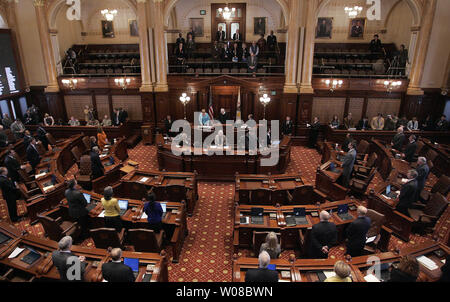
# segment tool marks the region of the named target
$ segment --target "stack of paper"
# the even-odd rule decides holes
[[[372,236],[374,237],[370,237],[366,239],[366,244],[373,242],[376,238],[378,236]]]
[[[44,192],[46,192],[54,187],[54,185],[50,185],[52,186],[45,187],[43,188]]]
[[[141,219],[147,219],[148,217],[149,216],[145,213],[143,213],[141,217]]]
[[[103,211],[97,216],[101,218],[104,217],[105,213],[104,209]]]
[[[21,248],[17,247],[16,248],[8,257],[10,259],[17,257],[24,249],[25,248]]]
[[[48,173],[44,172],[40,174],[36,174],[35,176],[35,180],[36,179],[43,176],[47,174]]]
[[[145,177],[143,177],[138,181],[140,182],[144,182],[148,181],[149,178]]]
[[[381,282],[376,276],[372,274],[369,274],[365,276],[364,279],[368,282]]]
[[[326,277],[327,278],[334,277],[336,275],[334,271],[323,271],[323,272]]]
[[[430,270],[434,270],[438,268],[439,268],[434,261],[429,258],[425,256],[419,256],[421,257],[417,257],[417,261],[421,263],[423,265]]]

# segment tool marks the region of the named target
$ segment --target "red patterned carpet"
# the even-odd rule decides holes
[[[234,183],[221,183],[199,182],[199,201],[192,217],[188,217],[188,224],[189,234],[185,241],[178,264],[169,263],[169,280],[173,282],[230,282],[232,278],[233,207]],[[286,173],[300,173],[306,180],[314,183],[316,169],[320,162],[320,156],[317,151],[303,147],[292,147],[291,162]],[[139,169],[157,170],[156,151],[155,146],[146,146],[141,143],[129,152],[130,159],[139,163]],[[44,236],[43,228],[39,223],[33,226],[29,225],[29,220],[26,219],[14,225],[38,236]],[[397,246],[401,248],[405,246],[422,242],[429,238],[412,235],[411,239],[407,244],[394,236],[389,244],[391,249]],[[343,259],[345,249],[341,245],[331,249],[330,258]],[[0,200],[0,218],[4,219],[8,217],[5,201]],[[241,250],[238,256],[254,256],[250,250]],[[282,253],[281,258],[286,259],[295,251],[287,250]],[[19,215],[26,211],[22,202],[18,206]],[[82,243],[86,246],[93,246],[93,241],[89,239]],[[437,179],[433,174],[429,179],[429,183],[434,183]],[[68,174],[76,172],[75,166]]]

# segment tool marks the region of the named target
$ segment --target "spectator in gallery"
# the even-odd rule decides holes
[[[85,107],[83,111],[86,123],[91,120],[94,119],[93,113],[93,109],[91,108],[87,105],[85,105]]]
[[[222,42],[224,42],[226,39],[226,35],[225,31],[222,30],[222,26],[219,26],[217,33],[216,31],[216,36],[215,41]]]
[[[274,31],[272,30],[271,29],[270,34],[267,38],[267,46],[269,51],[276,51],[277,42],[277,38],[275,34],[274,36]]]
[[[381,113],[378,113],[378,115],[372,119],[371,124],[372,131],[373,130],[383,130],[384,128],[384,124],[385,122],[383,117]]]
[[[421,129],[424,131],[432,131],[434,130],[434,126],[433,119],[432,120],[431,115],[427,115],[426,119],[421,123]]]
[[[178,43],[178,47],[176,51],[177,64],[184,64],[186,57],[187,59],[187,54],[185,49],[184,44],[180,43],[179,45]]]
[[[393,131],[395,128],[397,123],[396,123],[392,117],[392,115],[387,115],[387,117],[385,121],[385,123],[384,130],[389,131]]]
[[[399,70],[399,74],[404,75],[406,74],[406,65],[409,64],[409,58],[408,51],[403,43],[402,43],[399,51],[397,55],[399,63],[399,67],[403,69],[401,69]]]
[[[407,129],[410,131],[415,131],[419,130],[419,124],[417,118],[418,117],[413,117],[412,120],[409,121],[407,125]]]
[[[389,282],[416,282],[419,275],[420,269],[419,263],[415,257],[407,255],[402,258],[397,266],[391,269]]]
[[[236,41],[233,45],[233,49],[232,47],[231,52],[232,62],[236,63],[238,62],[241,55],[240,54],[240,49],[237,42]]]
[[[58,118],[56,122],[55,121],[55,125],[62,126],[66,125],[65,121],[61,118]]]
[[[221,51],[221,60],[225,62],[230,61],[232,56],[231,51],[229,48],[227,43],[225,43],[224,45],[223,43],[223,47]]]
[[[439,131],[447,131],[448,129],[448,123],[446,119],[446,115],[442,115],[440,119],[437,121],[436,126],[436,130]]]
[[[119,121],[121,125],[125,124],[128,120],[128,112],[121,107],[120,106],[118,110],[119,114]]]
[[[249,54],[250,56],[248,48],[246,43],[242,43],[241,56],[241,61],[243,62],[247,62],[248,60]]]
[[[393,130],[397,127],[399,126],[397,126],[399,122],[399,117],[394,113],[393,115],[392,113],[392,118],[395,124],[395,126]]]
[[[374,39],[372,39],[370,43],[369,50],[373,53],[378,53],[382,51],[382,44],[378,34],[376,34],[374,35]]]
[[[50,115],[47,113],[45,113],[44,116],[44,125],[47,126],[51,126],[55,124],[54,118]]]
[[[180,32],[176,41],[176,46],[178,47],[179,44],[185,44],[185,39],[183,37],[181,32]]]
[[[313,123],[310,125],[307,126],[310,127],[309,144],[309,148],[315,148],[320,129],[320,125],[319,118],[314,116]]]
[[[187,39],[185,44],[186,52],[186,58],[189,59],[192,57],[194,51],[196,46],[194,41],[193,36],[190,32],[187,36]]]
[[[70,120],[68,122],[69,126],[80,126],[80,123],[78,119],[77,119],[73,116],[71,116]]]
[[[341,260],[337,260],[334,266],[334,270],[335,276],[332,276],[325,279],[324,282],[352,282],[351,275],[351,269],[349,265],[343,261]]]
[[[358,123],[357,130],[364,130],[369,129],[369,121],[367,116],[364,116]]]
[[[9,129],[11,125],[13,122],[9,116],[9,114],[8,113],[4,113],[3,116],[2,123],[5,129]]]
[[[266,41],[264,37],[264,34],[260,34],[260,37],[258,41],[257,42],[257,43],[259,47],[260,51],[265,51],[267,42]]]
[[[25,126],[23,124],[20,119],[17,118],[10,126],[11,130],[17,140],[18,139],[23,138],[25,130],[26,130]]]
[[[401,126],[403,126],[405,128],[407,127],[408,121],[408,120],[404,114],[400,120],[398,120],[397,124],[397,128]]]
[[[100,122],[96,119],[91,119],[93,120],[89,120],[87,124],[87,126],[99,126],[100,124]]]
[[[331,128],[336,129],[339,127],[340,123],[337,115],[334,115],[332,121],[331,119],[330,124]]]
[[[214,41],[214,43],[212,49],[212,56],[215,61],[219,61],[221,58],[221,53],[222,49],[219,45],[217,41]]]
[[[350,111],[347,116],[347,117],[344,118],[344,125],[346,129],[356,128],[355,127],[355,121],[353,119],[352,114]]]
[[[261,253],[265,250],[269,255],[271,259],[277,259],[281,253],[281,249],[277,236],[275,232],[269,232],[266,237],[265,242],[261,244],[260,250],[259,253]]]
[[[112,126],[112,123],[111,119],[108,118],[108,115],[104,115],[104,117],[101,123],[102,128],[103,127],[107,127]]]

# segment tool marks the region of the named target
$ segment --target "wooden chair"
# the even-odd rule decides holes
[[[430,199],[426,205],[418,203],[414,203],[413,206],[417,208],[412,208],[408,209],[409,216],[414,220],[413,224],[418,230],[423,231],[427,228],[432,228],[447,207],[449,202],[447,200],[443,195],[437,192],[432,194]]]
[[[168,200],[168,195],[166,191],[166,187],[160,186],[153,186],[151,190],[155,195],[156,200],[159,201],[163,201]]]
[[[163,246],[164,230],[161,230],[160,233],[156,233],[152,230],[146,229],[128,229],[127,240],[130,245],[134,246],[134,251],[139,252],[160,253]]]
[[[250,203],[255,204],[266,205],[270,205],[272,204],[270,199],[271,195],[271,190],[267,189],[259,189],[251,191],[250,198]]]
[[[365,168],[370,168],[374,166],[375,165],[378,158],[377,154],[374,152],[372,152],[369,157],[367,161],[357,160],[354,166],[354,170],[356,170],[356,166],[357,167],[361,166]]]
[[[186,200],[186,187],[182,185],[170,185],[165,187],[167,194],[168,200],[174,202],[180,202],[184,200]]]
[[[38,152],[41,157],[45,156],[45,155],[47,152],[43,145],[41,141],[37,141],[36,144],[36,148]]]
[[[359,160],[365,160],[367,154],[369,150],[370,144],[369,142],[363,139],[359,142],[359,143],[357,147],[357,154],[356,159]]]
[[[80,159],[82,155],[82,154],[79,149],[78,146],[74,146],[71,150],[71,152],[74,157],[76,162],[79,163]]]
[[[261,245],[265,242],[267,235],[269,232],[268,231],[262,232],[253,231],[252,243],[253,251],[256,257],[258,257]],[[276,233],[278,241],[281,247],[281,235],[280,233]]]
[[[80,229],[78,226],[77,222],[67,221],[63,221],[61,217],[54,219],[47,216],[37,215],[38,220],[42,225],[48,238],[55,241],[58,241],[65,236],[71,236],[75,242],[76,238],[77,239],[80,233]]]
[[[88,152],[90,152],[91,148],[90,138],[88,136],[84,136],[82,139],[82,142],[84,146],[85,150],[84,149],[83,153]]]
[[[327,196],[321,192],[317,190],[311,185],[303,185],[298,187],[297,187],[293,190],[292,194],[288,192],[288,200],[290,204],[303,205],[311,204],[315,204],[317,202],[321,202],[325,200]]]
[[[54,146],[64,143],[64,140],[60,140],[58,141],[54,138],[52,134],[47,132],[45,135],[47,139],[50,144],[50,145]]]
[[[98,228],[90,230],[91,236],[94,242],[96,248],[107,249],[108,247],[117,248],[124,248],[123,244],[124,238],[124,234],[125,228],[119,233],[113,228]]]
[[[368,176],[356,177],[352,178],[350,181],[350,189],[355,193],[363,195],[366,191],[375,174],[376,170],[376,168],[371,168],[370,172]]]
[[[375,240],[373,242],[366,244],[364,250],[369,253],[372,254],[376,253],[378,249],[384,252],[388,250],[388,246],[391,235],[393,231],[384,226],[386,220],[386,216],[372,209],[368,209],[366,215],[371,221],[371,226],[365,237],[370,238],[376,236]]]
[[[250,202],[250,196],[251,190],[245,190],[239,189],[239,203],[242,204],[249,204]]]
[[[429,191],[424,189],[421,193],[420,191],[420,198],[425,202],[427,202],[430,198],[432,194],[437,192],[445,196],[449,193],[450,189],[450,177],[449,177],[445,175],[441,175],[437,182],[432,187],[428,186],[424,187],[432,189]]]
[[[36,192],[41,190],[35,180],[32,179],[24,170],[20,169],[16,172],[18,172],[21,179],[24,185],[26,186],[27,190],[31,192],[35,190]]]
[[[287,204],[289,200],[288,195],[288,190],[275,190],[271,192],[271,202],[273,205],[280,204],[280,205]]]
[[[80,160],[80,164],[78,173],[76,174],[76,178],[79,183],[83,188],[87,190],[91,190],[92,172],[91,160],[90,156],[84,155],[83,155]]]

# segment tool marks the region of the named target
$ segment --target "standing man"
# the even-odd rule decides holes
[[[92,175],[92,179],[96,179],[104,175],[104,167],[99,157],[100,151],[98,146],[94,146],[93,148],[92,146],[92,151],[90,152],[91,164]]]
[[[282,134],[285,135],[292,135],[293,129],[293,124],[291,120],[290,116],[287,116],[286,119],[282,125]]]
[[[271,29],[270,34],[267,38],[267,42],[268,50],[274,52],[272,51],[276,51],[277,39],[278,38],[274,35],[274,31],[272,30]]]
[[[36,139],[33,137],[32,136],[30,143],[27,148],[26,151],[27,159],[31,166],[32,166],[32,170],[31,173],[34,174],[35,174],[35,170],[36,166],[40,163],[41,158],[38,151],[37,152],[36,143]]]
[[[171,137],[175,135],[173,134],[175,133],[171,132],[171,129],[173,122],[170,115],[167,115],[166,119],[164,121],[165,131],[166,135]]]
[[[120,125],[119,114],[119,110],[120,109],[116,108],[115,107],[113,115],[113,119],[112,121],[114,126],[118,126]]]
[[[12,150],[9,150],[4,160],[5,166],[8,170],[8,177],[10,177],[13,182],[19,182],[20,180],[20,176],[18,172],[20,169],[25,168],[25,165],[21,166],[18,160],[14,157],[13,152]]]
[[[216,33],[216,38],[215,40],[219,42],[224,42],[226,39],[226,35],[225,31],[222,30],[222,26],[219,26],[218,31]]]
[[[414,156],[417,149],[417,146],[416,139],[415,135],[410,135],[409,138],[409,142],[406,147],[403,155],[404,159],[410,163],[412,163],[414,160]]]
[[[10,220],[13,222],[17,222],[19,219],[17,215],[17,206],[18,192],[15,184],[9,179],[7,175],[8,173],[8,169],[4,167],[0,167],[0,187],[2,191],[3,197],[7,204]]]
[[[246,273],[245,278],[245,282],[278,282],[279,277],[278,276],[278,272],[275,270],[271,270],[267,268],[270,263],[270,256],[265,250],[259,254],[258,258],[259,268],[255,269],[249,269]]]
[[[77,281],[81,282],[84,281],[84,275],[87,264],[85,261],[85,257],[83,256],[78,257],[71,252],[72,242],[72,236],[64,236],[58,243],[58,251],[54,251],[52,254],[52,259],[53,263],[57,268],[60,276],[60,280],[65,282],[72,281]],[[68,261],[70,257],[77,257],[80,262],[81,266],[80,269],[80,276],[79,280],[71,280],[70,275],[67,274],[72,265],[70,261]]]
[[[113,248],[110,253],[112,260],[111,262],[105,263],[102,266],[102,274],[105,281],[112,282],[134,282],[135,278],[132,269],[121,261],[122,255],[122,250],[119,248]]]
[[[408,181],[402,186],[399,197],[399,201],[396,207],[396,210],[407,216],[409,216],[408,210],[411,206],[418,198],[420,191],[418,191],[417,172],[414,170],[408,170],[407,177]]]
[[[372,53],[378,53],[382,51],[382,44],[380,39],[379,41],[379,37],[378,34],[375,34],[373,40],[371,40],[369,48]]]
[[[394,137],[391,143],[393,149],[400,151],[401,151],[403,147],[403,143],[405,139],[405,136],[403,131],[403,127],[402,126],[397,129],[397,133]]]
[[[77,182],[75,179],[71,179],[68,184],[68,188],[65,192],[65,197],[67,200],[69,208],[69,216],[77,221],[81,228],[82,237],[86,238],[89,237],[88,220],[88,216],[89,212],[86,208],[87,202],[84,196],[77,188]]]
[[[417,176],[417,194],[419,197],[422,190],[423,190],[428,176],[429,174],[429,168],[427,164],[427,161],[425,157],[419,157],[417,163],[416,171],[418,175]]]
[[[331,215],[326,211],[321,211],[319,216],[320,218],[320,222],[314,225],[311,230],[310,235],[308,254],[309,258],[317,259],[324,258],[324,259],[328,258],[329,250],[332,246],[336,244],[337,240],[337,232],[336,225],[329,221]]]
[[[314,117],[313,123],[311,125],[307,125],[310,127],[309,142],[309,148],[315,148],[320,129],[320,124],[319,119],[318,117]]]
[[[344,187],[348,187],[351,176],[353,169],[354,163],[356,159],[356,152],[355,147],[356,149],[356,144],[354,141],[350,141],[348,145],[349,150],[343,159],[342,166],[343,170],[342,175],[342,183]]]
[[[369,217],[366,217],[367,209],[361,205],[357,209],[357,213],[358,217],[354,221],[350,223],[346,230],[347,241],[346,246],[347,251],[345,252],[352,257],[355,257],[363,255],[363,253],[366,241],[366,237],[367,233],[371,226],[371,221]]]

